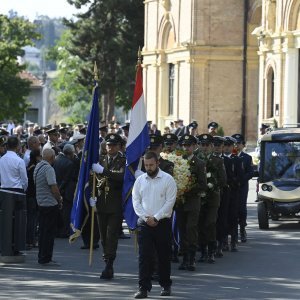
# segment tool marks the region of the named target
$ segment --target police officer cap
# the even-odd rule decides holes
[[[9,135],[9,132],[3,128],[0,128],[0,135]]]
[[[120,127],[124,130],[130,131],[129,130],[130,125],[128,124],[124,124],[126,125],[123,125]]]
[[[106,131],[107,133],[108,129],[108,126],[107,125],[103,125],[99,127],[99,130],[102,131]]]
[[[239,134],[235,134],[231,136],[236,140],[237,143],[244,143],[245,142],[244,137],[243,135]]]
[[[217,129],[219,125],[217,125],[219,124],[215,122],[211,122],[208,124],[208,128],[213,128]]]
[[[180,139],[179,142],[181,145],[186,145],[197,144],[197,142],[198,142],[196,137],[192,135],[187,134],[183,135]]]
[[[3,135],[0,135],[0,146],[4,146],[6,144],[7,140],[7,136]]]
[[[202,134],[197,136],[198,140],[198,143],[201,144],[211,144],[213,141],[213,136],[209,134]]]
[[[224,144],[227,145],[232,145],[236,143],[236,139],[230,136],[226,136],[224,137],[225,141]]]
[[[46,130],[46,131],[51,129],[52,127],[52,125],[50,124],[48,124],[44,126],[43,129]]]
[[[220,145],[224,143],[225,141],[225,139],[223,137],[219,136],[213,136],[213,144],[216,145]]]
[[[178,136],[172,133],[167,133],[169,134],[164,134],[163,136],[164,142],[166,145],[170,145],[176,143],[178,140]]]
[[[154,135],[155,134],[151,134],[149,135],[150,141],[150,147],[153,146],[158,146],[163,144],[164,142],[164,140],[162,136]]]
[[[107,145],[112,144],[122,144],[123,142],[122,138],[119,134],[111,133],[109,134],[105,137],[105,140]]]
[[[46,130],[46,132],[48,135],[53,134],[57,134],[58,132],[56,128],[53,128]]]
[[[67,133],[68,129],[65,127],[61,127],[58,131],[61,133]]]
[[[42,130],[39,128],[38,128],[34,130],[33,133],[34,135],[38,135],[42,134]]]
[[[196,129],[198,127],[198,123],[195,121],[191,122],[188,126],[190,128]]]

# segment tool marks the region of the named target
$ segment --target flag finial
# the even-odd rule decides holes
[[[95,60],[94,67],[94,80],[97,81],[99,80],[98,74],[98,70],[97,65]]]
[[[138,54],[137,66],[140,66],[142,61],[142,57],[140,45],[139,47],[137,55]]]

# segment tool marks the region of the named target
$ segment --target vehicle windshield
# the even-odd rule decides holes
[[[285,142],[265,142],[264,165],[260,167],[262,167],[263,175],[263,182],[278,180],[279,181],[300,181],[300,142],[297,141]]]

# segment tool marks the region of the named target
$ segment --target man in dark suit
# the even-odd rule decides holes
[[[243,151],[246,143],[243,135],[239,134],[235,134],[231,136],[236,139],[237,143],[236,142],[238,152],[238,156],[242,161],[242,170],[243,174],[239,190],[239,216],[240,234],[241,242],[247,242],[247,237],[246,231],[245,229],[247,225],[247,200],[249,188],[249,180],[253,177],[254,173],[253,168],[252,157]]]
[[[152,124],[151,127],[151,133],[158,136],[161,136],[161,131],[157,129],[157,125],[156,124]]]
[[[98,201],[92,198],[89,204],[95,205],[91,202],[95,201],[97,209],[100,235],[101,242],[103,249],[103,258],[106,265],[100,277],[102,279],[112,279],[114,275],[113,265],[116,255],[121,224],[122,224],[122,189],[124,177],[126,159],[120,152],[122,142],[122,136],[112,133],[107,135],[105,139],[107,154],[100,157],[100,162],[97,164],[93,164],[93,171],[97,173],[97,182],[98,193],[97,197]]]

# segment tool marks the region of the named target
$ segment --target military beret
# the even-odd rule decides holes
[[[244,143],[245,141],[244,136],[240,134],[235,134],[231,136],[235,139],[236,139],[236,142],[239,143]]]
[[[167,133],[169,134],[164,134],[163,137],[164,143],[168,145],[175,143],[178,141],[178,136],[172,133]]]
[[[209,134],[202,134],[197,136],[198,139],[198,143],[200,144],[204,143],[202,144],[209,144],[213,142],[213,137]]]
[[[197,143],[198,141],[196,137],[192,135],[186,134],[182,136],[181,137],[179,141],[179,144],[184,145],[198,144]]]
[[[150,147],[153,146],[158,146],[164,143],[164,140],[162,136],[154,135],[155,134],[151,134],[149,135],[150,141]]]
[[[236,139],[230,136],[226,136],[224,137],[225,141],[224,144],[228,145],[232,145],[236,143]]]
[[[218,128],[219,124],[218,126],[218,123],[214,122],[210,122],[208,125],[208,128],[216,128],[214,129]]]
[[[119,134],[111,133],[109,134],[105,137],[105,140],[107,145],[112,144],[122,144],[123,142],[122,138]]]
[[[213,136],[213,144],[216,145],[220,145],[224,143],[225,141],[225,139],[223,137],[219,136]]]
[[[48,135],[53,134],[57,134],[58,132],[59,131],[55,128],[51,128],[51,129],[46,130],[46,132]]]

